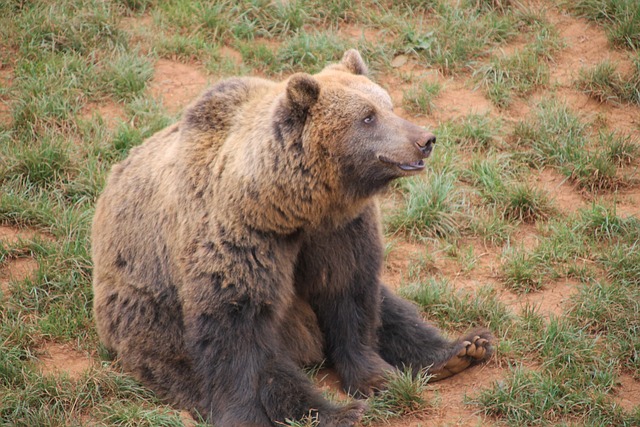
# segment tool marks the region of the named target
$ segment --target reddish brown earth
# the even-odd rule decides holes
[[[196,67],[164,59],[157,61],[155,74],[150,84],[150,92],[153,97],[162,101],[163,105],[170,113],[174,114],[180,111],[192,101],[207,87],[210,80],[203,71]]]
[[[410,58],[396,58],[394,74],[376,76],[378,81],[389,90],[400,115],[422,125],[434,127],[447,120],[455,120],[469,114],[488,114],[509,124],[522,119],[542,100],[554,93],[557,98],[565,101],[588,121],[598,118],[614,129],[627,133],[638,132],[640,124],[640,107],[630,105],[619,106],[598,103],[576,90],[572,84],[580,67],[594,65],[605,59],[617,62],[622,72],[630,68],[630,61],[625,53],[611,49],[604,31],[594,24],[548,9],[546,15],[559,31],[565,46],[556,56],[551,67],[551,89],[535,93],[528,100],[518,100],[506,111],[497,110],[467,76],[444,77],[435,71],[422,68]],[[562,316],[572,295],[576,293],[579,283],[569,280],[546,284],[541,291],[519,296],[501,286],[498,275],[501,259],[501,250],[470,239],[461,243],[473,246],[477,261],[471,271],[462,271],[459,263],[442,253],[424,258],[430,247],[393,236],[383,275],[384,281],[395,290],[408,283],[411,266],[420,263],[422,275],[437,274],[446,277],[455,288],[470,291],[489,284],[498,289],[500,300],[515,313],[520,313],[526,305],[533,306],[546,317]],[[475,413],[475,407],[465,404],[464,397],[473,395],[505,377],[508,371],[495,360],[485,366],[472,368],[451,378],[432,384],[426,394],[427,400],[437,404],[424,414],[392,421],[390,425],[404,427],[494,425],[493,421]],[[160,59],[156,65],[156,72],[149,86],[149,95],[162,101],[164,107],[172,114],[178,113],[211,83],[217,81],[217,76],[209,75],[198,65]],[[531,182],[546,191],[559,211],[567,215],[589,205],[590,201],[559,173],[551,170],[543,170],[532,174]],[[66,345],[48,343],[42,349],[41,366],[44,373],[65,372],[75,378],[94,363],[92,358]],[[402,109],[402,95],[415,79],[438,80],[444,87],[436,100],[433,114],[422,117],[412,117]],[[614,398],[624,410],[634,410],[640,403],[640,382],[623,373]],[[8,280],[26,277],[37,268],[37,262],[28,258],[22,258],[0,265],[0,283],[3,293],[7,290]],[[615,197],[619,214],[640,216],[640,192],[637,186],[620,190]],[[527,225],[519,228],[514,235],[512,245],[531,249],[538,244],[538,232],[534,226]],[[106,105],[90,105],[86,110],[88,115],[99,113],[107,122],[122,117],[118,107]],[[348,26],[340,30],[341,34],[357,39],[375,40],[385,35],[378,32]],[[320,386],[338,391],[338,379],[329,371],[323,371],[318,376]],[[11,241],[30,232],[0,226],[0,240]],[[514,42],[499,49],[506,55],[522,47],[525,41],[518,37]],[[238,63],[243,60],[237,51],[224,46],[220,53]],[[399,202],[391,196],[383,202],[384,211],[391,209]],[[6,109],[0,101],[0,121],[6,120]],[[7,73],[0,69],[0,81],[9,78]],[[182,414],[187,425],[194,423],[188,415]],[[412,77],[403,80],[402,75]]]
[[[51,239],[51,236],[46,235],[41,233],[34,230],[23,228],[19,228],[0,225],[0,240],[6,244],[12,244],[17,242],[21,240],[32,240],[37,237],[47,239]]]
[[[4,125],[8,127],[10,126],[12,118],[11,117],[11,110],[7,100],[4,96],[0,95],[0,124]],[[6,68],[0,63],[0,89],[7,88],[11,86],[13,78],[13,73],[10,68],[6,67]]]
[[[81,118],[85,120],[90,120],[96,117],[100,117],[104,122],[109,130],[113,130],[117,124],[125,119],[126,115],[121,105],[111,102],[99,103],[101,104],[91,103],[84,106],[81,112]]]
[[[39,357],[39,368],[44,375],[55,375],[62,374],[66,375],[71,379],[78,379],[88,370],[94,365],[94,359],[87,354],[80,352],[69,345],[56,343],[46,343],[41,350],[41,354]]]
[[[38,267],[38,263],[34,259],[29,257],[30,258],[18,258],[10,260],[1,266],[0,271],[0,290],[2,295],[6,295],[10,290],[10,281],[20,281],[29,277],[33,279],[34,273]]]
[[[33,278],[38,267],[37,261],[31,257],[20,257],[18,258],[10,258],[0,265],[0,294],[7,295],[10,291],[10,286],[11,282],[17,282],[25,279],[29,277]],[[44,239],[50,239],[52,237],[29,229],[21,229],[0,225],[0,241],[5,245],[10,245],[17,244],[21,241],[29,241],[35,238]]]
[[[616,392],[615,400],[624,410],[629,411],[637,410],[637,408],[640,403],[640,382],[629,375],[621,375],[619,379],[620,385]]]

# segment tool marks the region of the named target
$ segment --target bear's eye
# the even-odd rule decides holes
[[[366,124],[370,124],[374,122],[375,118],[376,117],[372,114],[364,118],[363,121]]]

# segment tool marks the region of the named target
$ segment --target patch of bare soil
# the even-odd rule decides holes
[[[243,60],[242,54],[237,50],[231,47],[225,45],[220,48],[220,52],[221,56],[226,57],[230,59],[237,65],[238,65],[242,64]]]
[[[130,34],[130,43],[137,46],[143,54],[148,54],[150,49],[149,39],[153,37],[153,17],[150,15],[144,15],[140,16],[130,16],[122,18],[119,23],[119,28],[124,31]]]
[[[19,281],[29,277],[34,277],[35,272],[39,266],[38,262],[32,258],[28,257],[29,258],[21,258],[13,259],[2,265],[0,265],[0,290],[3,296],[9,294],[9,283],[12,281]]]
[[[90,103],[84,106],[81,115],[82,119],[87,120],[91,120],[97,115],[104,121],[108,129],[114,129],[118,122],[125,119],[125,113],[121,105],[111,102],[98,104],[96,103]]]
[[[640,107],[632,104],[616,105],[608,103],[601,103],[571,87],[560,87],[556,92],[556,98],[563,101],[572,109],[580,114],[586,122],[591,123],[596,122],[600,122],[613,130],[627,134],[635,134],[640,126]]]
[[[0,124],[9,127],[12,121],[11,110],[8,99],[3,96],[0,96]],[[0,64],[0,88],[10,88],[12,84],[13,74],[12,70],[8,68],[3,68]]]
[[[363,27],[359,25],[352,25],[348,24],[340,27],[338,34],[343,37],[348,39],[355,40],[361,39],[361,40],[374,43],[385,40],[385,35],[384,31],[372,29],[372,28]]]
[[[89,356],[78,351],[65,344],[53,343],[46,343],[43,349],[43,354],[40,358],[39,368],[44,375],[67,374],[72,379],[77,379],[95,363]]]
[[[164,59],[160,59],[156,64],[154,76],[149,86],[151,94],[156,98],[161,99],[165,107],[170,113],[174,114],[180,111],[196,98],[208,85],[209,81],[207,77],[198,67]]]
[[[615,194],[604,196],[603,199],[610,201],[612,204],[615,203],[616,211],[616,215],[623,217],[635,217],[640,218],[640,192],[637,187],[635,188],[631,188],[620,190]]]
[[[153,24],[153,17],[150,15],[143,15],[141,16],[133,16],[123,17],[120,21],[119,27],[124,30],[129,30],[134,27],[138,28],[143,27],[147,28],[151,28]]]
[[[489,362],[485,365],[470,368],[454,376],[432,384],[431,389],[438,394],[439,403],[430,415],[418,423],[406,424],[406,426],[424,427],[447,426],[490,426],[494,424],[491,420],[478,413],[475,407],[465,403],[465,398],[472,397],[482,390],[491,387],[493,383],[504,378],[505,371]]]
[[[20,228],[5,226],[0,225],[0,241],[11,244],[17,242],[22,239],[27,240],[32,240],[38,238],[46,240],[52,240],[52,236],[31,229],[25,228]]]
[[[497,266],[499,266],[502,255],[502,247],[485,244],[480,238],[463,238],[458,243],[458,254],[456,258],[445,257],[443,260],[436,263],[440,272],[446,276],[453,279],[453,283],[456,288],[468,288],[465,284],[472,283],[494,283],[497,273]]]
[[[563,212],[567,212],[572,213],[582,208],[586,207],[587,203],[568,181],[567,178],[551,169],[544,169],[534,175],[534,180],[537,186],[546,191],[557,208]]]
[[[436,106],[434,115],[436,120],[441,121],[452,120],[472,114],[482,115],[495,113],[494,105],[486,98],[480,89],[470,89],[466,84],[456,81],[452,81],[444,86],[442,91],[435,101]]]
[[[523,294],[517,294],[507,289],[503,289],[500,294],[499,300],[517,314],[522,314],[527,307],[533,307],[542,317],[549,319],[551,316],[558,317],[562,316],[565,311],[567,304],[573,296],[577,294],[580,284],[574,280],[566,279],[568,280],[550,284],[546,284],[543,290],[535,292]]]
[[[628,54],[611,48],[605,31],[594,23],[548,10],[547,16],[559,31],[560,35],[566,46],[561,53],[557,55],[555,62],[551,67],[551,84],[557,83],[560,87],[556,96],[564,100],[574,109],[592,118],[596,116],[605,117],[608,125],[617,130],[627,132],[636,132],[640,122],[640,107],[633,105],[613,105],[605,103],[599,103],[573,88],[574,82],[579,75],[579,71],[584,68],[591,68],[605,60],[618,64],[618,69],[623,75],[633,68]]]
[[[3,295],[7,295],[9,291],[9,283],[12,281],[19,281],[33,276],[38,267],[37,261],[30,257],[23,257],[12,259],[0,266],[0,289]],[[48,240],[52,240],[51,236],[27,228],[21,229],[8,226],[0,226],[0,241],[5,244],[14,244],[22,240],[32,240],[38,238]]]
[[[520,247],[529,252],[533,251],[540,243],[540,239],[535,225],[531,224],[521,224],[518,228],[513,234],[511,238],[511,247],[521,248]]]
[[[635,379],[630,375],[624,374],[619,377],[620,384],[616,391],[614,398],[615,402],[621,406],[626,411],[630,412],[636,409],[640,404],[640,381]]]
[[[604,30],[593,23],[583,19],[579,19],[551,10],[547,10],[547,17],[551,23],[555,25],[566,47],[558,56],[554,65],[551,70],[551,81],[556,81],[563,85],[569,85],[577,76],[580,69],[586,66],[590,67],[605,60],[609,60],[630,68],[630,64],[627,58],[622,52],[611,49],[608,39]]]
[[[388,254],[382,274],[382,279],[383,283],[387,284],[391,289],[396,290],[406,283],[411,263],[420,259],[425,253],[427,249],[424,244],[408,242],[400,240],[393,242],[392,248]]]

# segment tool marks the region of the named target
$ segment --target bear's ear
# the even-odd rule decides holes
[[[304,114],[315,104],[318,99],[320,91],[319,83],[311,75],[304,73],[296,73],[290,77],[286,87],[287,98],[293,108]]]
[[[354,49],[350,49],[345,52],[341,61],[341,64],[345,66],[351,73],[358,75],[368,75],[368,68],[358,51]]]

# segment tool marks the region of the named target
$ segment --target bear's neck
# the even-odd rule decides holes
[[[313,152],[302,143],[302,138],[291,140],[286,143],[276,138],[264,140],[262,145],[249,144],[242,150],[232,150],[218,159],[226,165],[219,176],[215,190],[217,203],[222,203],[226,208],[218,210],[226,215],[232,215],[252,228],[266,232],[288,235],[305,230],[338,227],[358,216],[369,201],[365,199],[354,199],[346,196],[335,171],[330,168],[331,163],[327,158],[331,154],[322,152]]]

